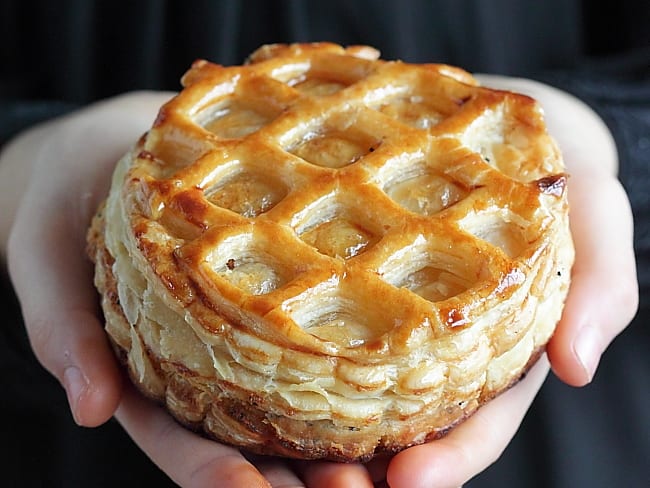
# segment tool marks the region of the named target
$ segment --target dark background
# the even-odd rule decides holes
[[[641,308],[633,324],[614,342],[604,357],[594,383],[582,389],[569,388],[550,376],[511,446],[494,466],[465,486],[474,487],[650,487],[650,341],[648,305],[650,244],[648,188],[650,184],[650,2],[646,1],[511,0],[407,1],[171,1],[58,1],[0,0],[0,145],[23,127],[68,111],[97,99],[136,89],[178,89],[180,76],[197,57],[225,64],[237,64],[262,43],[327,40],[347,44],[370,44],[380,49],[384,58],[421,62],[445,62],[476,71],[531,77],[570,91],[589,103],[603,118],[615,135],[621,162],[620,178],[630,195],[636,222],[635,242],[641,290]],[[64,392],[33,358],[21,323],[19,310],[6,275],[2,281],[0,344],[0,473],[8,486],[171,486],[113,421],[98,429],[76,428],[68,412]]]
[[[650,8],[646,0],[546,0],[542,2],[514,0],[430,0],[426,1],[332,0],[325,2],[245,0],[144,0],[140,1],[60,0],[0,0],[0,100],[43,100],[77,104],[135,89],[178,89],[180,76],[197,57],[224,64],[240,64],[251,51],[265,43],[327,40],[347,44],[369,44],[380,49],[384,58],[418,62],[445,62],[476,71],[533,77],[548,75],[549,70],[617,70],[627,62],[624,71],[630,72],[629,57],[636,57],[639,67],[646,69],[650,44]],[[5,136],[15,125],[0,133]]]

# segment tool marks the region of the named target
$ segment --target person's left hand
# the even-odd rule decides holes
[[[339,486],[372,487],[368,473],[362,465],[317,462],[309,463],[290,463],[281,459],[258,457],[248,459],[237,449],[208,440],[183,428],[161,409],[138,394],[132,386],[122,380],[122,374],[107,340],[98,306],[98,296],[92,284],[92,266],[85,252],[85,236],[91,217],[108,190],[110,176],[117,161],[151,124],[158,108],[171,95],[156,93],[134,93],[110,99],[29,130],[10,143],[0,157],[0,192],[6,205],[0,218],[0,234],[10,273],[21,307],[30,342],[38,359],[64,386],[73,417],[80,426],[99,426],[114,415],[138,446],[173,480],[183,487],[213,486],[245,488],[279,486],[329,488]],[[8,246],[4,247],[9,229]]]

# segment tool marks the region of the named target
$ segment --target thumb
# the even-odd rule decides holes
[[[69,222],[61,212],[56,219],[34,225],[26,225],[22,222],[37,222],[29,215],[38,211],[38,206],[34,203],[23,207],[8,246],[8,265],[20,304],[31,345],[38,359],[64,386],[75,421],[83,426],[96,426],[110,418],[120,402],[121,376],[98,317],[97,300],[93,290],[91,265],[84,260],[82,246],[68,237],[72,235]]]
[[[97,304],[97,295],[92,284],[92,267],[85,255],[85,237],[90,218],[105,191],[115,162],[150,123],[158,106],[170,97],[169,93],[134,93],[97,103],[61,119],[52,121],[19,142],[24,150],[16,150],[6,155],[8,167],[31,166],[28,189],[15,188],[16,196],[25,193],[14,219],[7,246],[7,264],[21,306],[27,332],[37,358],[65,387],[73,415],[79,424],[89,426],[101,424],[113,415],[121,397],[121,375],[103,329]]]
[[[553,370],[558,377],[570,385],[581,386],[591,381],[596,370],[602,354],[610,343],[628,324],[636,313],[638,302],[638,291],[635,260],[632,244],[633,222],[629,203],[625,193],[619,182],[613,177],[581,175],[573,180],[569,195],[572,204],[570,216],[576,251],[576,259],[572,274],[572,281],[563,316],[553,337],[546,348]]]

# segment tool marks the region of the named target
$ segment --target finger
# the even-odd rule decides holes
[[[163,410],[144,398],[129,385],[125,389],[122,401],[116,413],[116,418],[137,444],[149,457],[157,465],[175,482],[181,486],[195,488],[219,486],[225,488],[271,488],[271,485],[253,465],[245,459],[237,449],[200,437],[181,426]]]
[[[107,137],[99,141],[77,140],[83,132],[99,122],[110,123],[125,119],[132,121],[121,125],[133,129],[144,125],[142,120],[132,112],[133,97],[122,97],[113,102],[106,102],[69,118],[42,134],[41,150],[31,152],[34,161],[24,161],[33,165],[34,173],[17,214],[8,245],[8,266],[21,306],[27,332],[37,358],[65,387],[74,418],[81,425],[96,426],[111,417],[119,402],[121,379],[98,316],[96,293],[92,285],[92,268],[85,256],[85,234],[94,205],[88,195],[96,195],[98,165],[113,165],[114,161],[106,163],[106,156],[113,157],[113,151],[127,135],[122,132],[122,138]],[[150,110],[145,118],[149,120],[155,112]],[[128,138],[137,138],[137,131]]]
[[[34,225],[19,223],[9,242],[9,268],[21,306],[26,328],[34,351],[39,360],[65,387],[74,418],[80,425],[93,426],[103,423],[110,417],[117,405],[121,388],[120,376],[97,313],[96,296],[92,288],[92,271],[83,258],[83,250],[79,243],[69,242],[70,224],[65,218],[64,212],[42,222],[32,216],[38,209],[31,205],[22,211],[28,222]]]
[[[289,466],[286,460],[278,458],[266,456],[255,456],[253,459],[249,458],[254,465],[263,476],[270,484],[274,488],[305,488],[304,484],[293,470]]]
[[[348,487],[363,488],[373,488],[373,483],[367,469],[363,465],[356,463],[341,463],[318,461],[308,461],[304,462],[297,462],[293,465],[308,488],[344,488]]]
[[[558,377],[569,384],[577,386],[586,384],[592,379],[602,354],[611,341],[628,325],[636,312],[638,304],[638,289],[632,241],[632,216],[627,197],[620,184],[613,178],[591,177],[580,175],[569,188],[571,228],[576,248],[576,259],[572,274],[572,281],[562,320],[547,348],[552,368]]]
[[[548,371],[548,363],[544,356],[522,382],[484,406],[444,438],[407,449],[394,457],[388,467],[387,480],[390,488],[435,488],[458,487],[486,468],[498,458],[516,432],[524,415],[544,380]]]

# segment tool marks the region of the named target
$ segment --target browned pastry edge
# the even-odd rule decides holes
[[[393,454],[412,446],[441,438],[476,412],[479,408],[515,385],[523,379],[545,350],[544,346],[536,348],[520,374],[501,390],[488,392],[472,405],[465,406],[461,415],[456,412],[450,412],[450,418],[457,418],[442,428],[431,429],[427,410],[409,419],[408,430],[401,424],[391,433],[376,432],[384,427],[383,423],[373,427],[374,435],[351,430],[340,443],[322,442],[321,438],[301,438],[300,434],[304,432],[318,432],[324,429],[340,429],[327,420],[319,421],[322,425],[315,428],[315,422],[286,418],[271,417],[265,409],[264,398],[228,382],[220,382],[209,378],[212,388],[222,388],[222,395],[215,394],[206,402],[195,384],[188,384],[187,377],[193,377],[200,383],[198,376],[181,365],[161,360],[149,350],[145,351],[148,359],[159,377],[163,378],[165,394],[157,395],[138,378],[136,372],[127,364],[128,351],[108,334],[118,359],[125,365],[132,382],[143,395],[165,407],[178,423],[204,437],[239,447],[238,443],[230,441],[228,429],[218,429],[223,435],[218,434],[204,425],[207,417],[217,415],[222,422],[230,422],[234,429],[246,429],[242,433],[253,441],[242,450],[255,454],[272,455],[301,459],[317,459],[341,462],[366,462],[378,455]],[[109,315],[119,322],[128,323],[119,302],[116,280],[111,268],[113,259],[104,243],[104,215],[101,209],[93,220],[88,239],[88,254],[96,264],[96,285],[102,296],[102,304],[107,322]],[[170,394],[183,404],[183,411],[193,412],[201,420],[192,420],[182,415],[170,402]],[[286,429],[302,440],[300,444],[279,434],[279,428]]]

